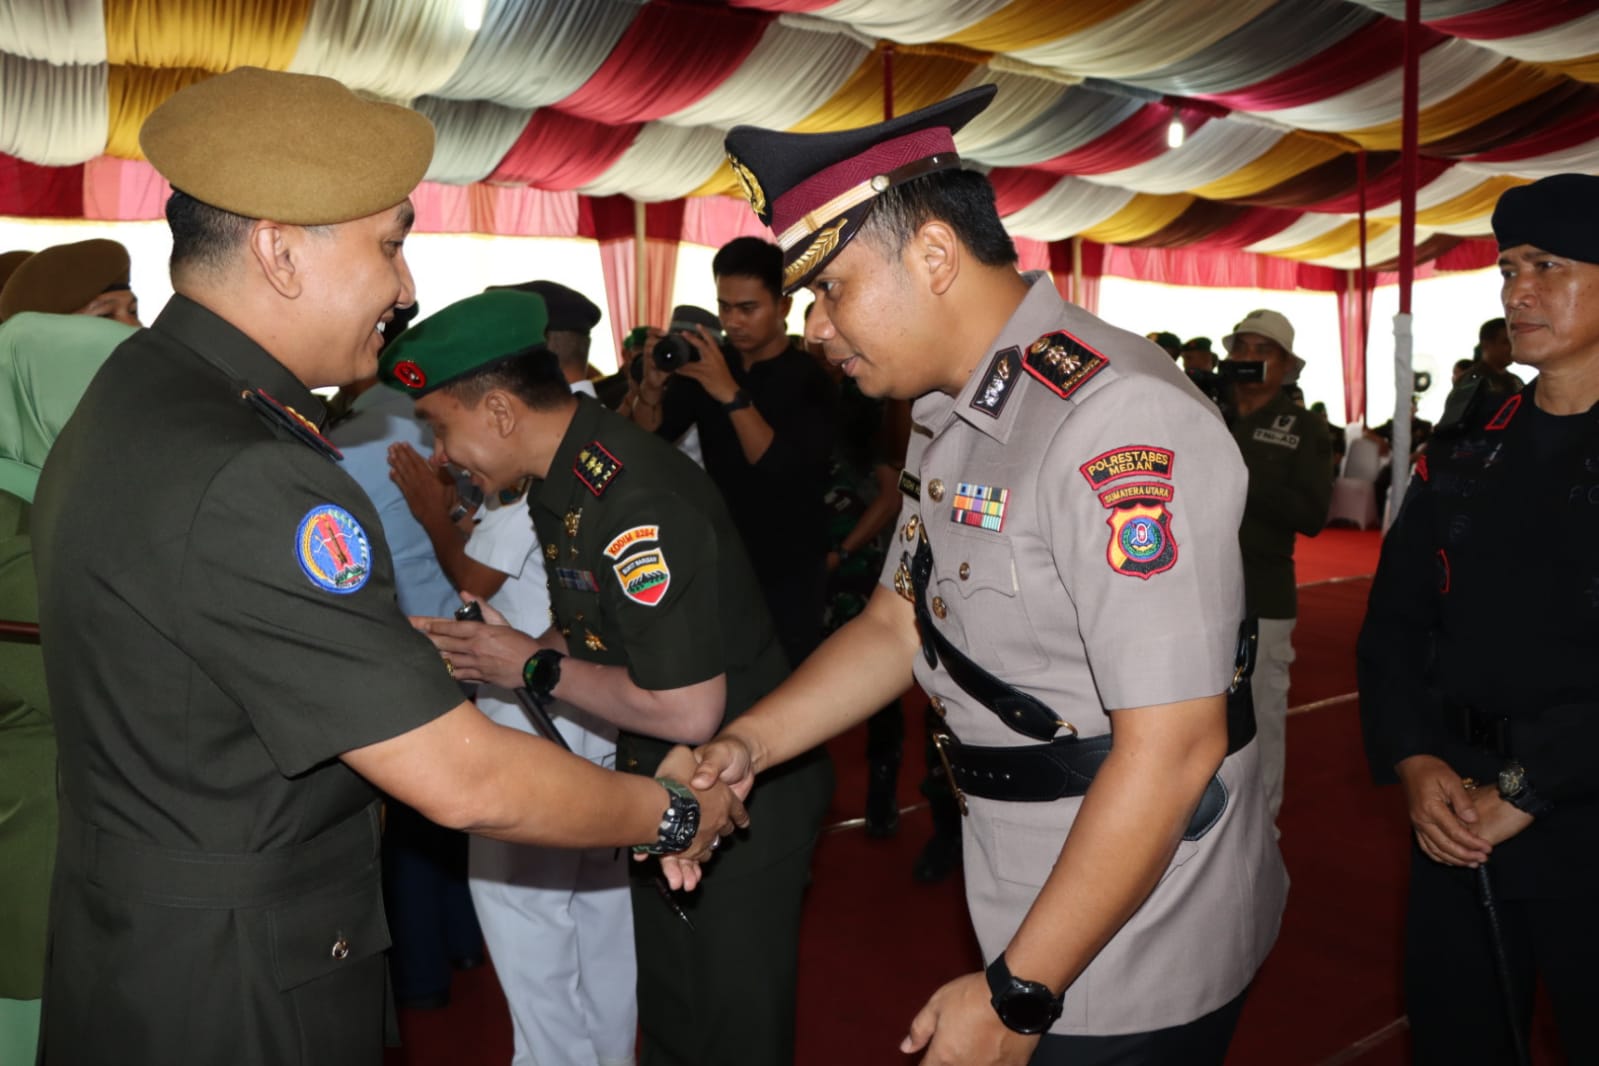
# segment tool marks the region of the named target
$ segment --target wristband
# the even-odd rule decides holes
[[[731,400],[721,405],[722,411],[729,413],[750,407],[752,402],[747,394],[742,389],[738,389]]]

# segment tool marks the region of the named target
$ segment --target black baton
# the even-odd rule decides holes
[[[1531,1066],[1528,1049],[1522,1034],[1512,986],[1511,975],[1501,922],[1487,864],[1483,863],[1475,869],[1479,898],[1486,916],[1490,942],[1503,1006],[1515,1055],[1516,1066]]]

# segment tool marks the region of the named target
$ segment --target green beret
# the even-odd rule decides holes
[[[385,384],[416,399],[456,380],[544,345],[547,319],[544,300],[538,295],[505,289],[491,290],[454,303],[411,326],[382,353],[378,377]]]
[[[51,246],[27,258],[15,268],[0,294],[0,322],[18,313],[28,311],[55,314],[73,314],[111,288],[127,288],[130,276],[130,257],[124,246],[114,240],[92,239],[74,243]]]
[[[180,89],[152,112],[140,130],[140,145],[149,161],[175,188],[204,203],[249,218],[301,225],[333,224],[369,216],[404,201],[421,180],[433,156],[434,130],[428,118],[408,108],[363,98],[331,78],[242,67]]]
[[[35,253],[31,251],[17,250],[0,254],[0,290],[3,290],[8,279],[22,262]]]

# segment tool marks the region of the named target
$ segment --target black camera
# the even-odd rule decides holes
[[[701,360],[698,351],[681,331],[675,329],[658,341],[651,353],[651,359],[656,368],[665,372],[674,372],[688,363]]]
[[[1261,361],[1243,361],[1228,359],[1219,364],[1218,372],[1222,381],[1233,384],[1244,383],[1259,383],[1265,380],[1265,363]]]

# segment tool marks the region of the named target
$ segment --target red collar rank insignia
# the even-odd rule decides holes
[[[316,587],[338,594],[349,594],[357,591],[367,583],[371,574],[372,552],[368,537],[358,520],[349,511],[328,502],[312,508],[301,520],[296,531],[295,552],[301,569]]]
[[[593,441],[580,450],[574,462],[573,472],[595,497],[601,497],[619,472],[623,469],[623,464],[597,441]]]
[[[1020,369],[1020,349],[1012,346],[995,354],[984,377],[979,383],[969,407],[998,419],[1012,392]]]
[[[1107,365],[1107,359],[1068,333],[1058,331],[1044,335],[1029,345],[1022,363],[1027,372],[1063,399],[1067,399]]]
[[[281,403],[260,388],[241,391],[241,398],[267,422],[283,430],[327,457],[342,462],[342,452],[323,436],[316,425],[291,407]]]
[[[1008,489],[967,483],[959,483],[956,490],[950,520],[958,524],[978,527],[994,532],[1002,532],[1008,498]]]

